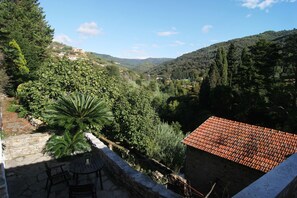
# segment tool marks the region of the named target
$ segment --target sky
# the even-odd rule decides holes
[[[286,30],[297,28],[297,0],[39,0],[49,25],[55,29],[54,40],[87,51],[110,55],[123,58],[139,58],[158,57],[175,58],[182,55],[210,45],[215,43],[260,33],[271,30],[275,31]]]

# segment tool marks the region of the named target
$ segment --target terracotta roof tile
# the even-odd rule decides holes
[[[263,172],[267,172],[269,171],[283,161],[284,161],[287,156],[297,152],[297,135],[272,129],[256,126],[212,116],[186,137],[183,141],[186,145],[211,153],[218,156],[238,163]]]

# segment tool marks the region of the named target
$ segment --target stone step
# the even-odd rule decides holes
[[[24,134],[16,136],[12,136],[5,138],[3,142],[5,146],[4,153],[5,159],[7,162],[9,166],[14,166],[19,165],[27,162],[21,162],[24,157],[28,158],[31,160],[33,159],[29,156],[37,156],[35,160],[33,161],[37,162],[39,157],[42,158],[44,151],[45,144],[50,137],[50,134],[46,133],[37,133],[33,134]]]
[[[4,139],[5,144],[11,146],[17,146],[21,144],[26,144],[42,142],[50,138],[50,134],[44,133],[46,134],[41,135],[37,135],[37,132],[35,136],[35,134],[26,134],[14,136],[10,136]]]

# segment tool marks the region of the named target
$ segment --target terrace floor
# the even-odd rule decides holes
[[[43,148],[47,139],[51,136],[48,134],[43,134],[38,133],[34,134],[25,134],[17,136],[13,136],[6,138],[4,142],[5,146],[4,154],[5,160],[5,167],[9,196],[11,198],[34,197],[38,198],[47,196],[45,188],[47,177],[45,171],[45,161],[49,164],[54,165],[62,163],[65,164],[65,169],[69,169],[69,163],[76,158],[81,156],[77,156],[71,159],[65,160],[63,162],[54,160],[49,156],[43,154]],[[103,190],[101,190],[99,181],[96,187],[97,197],[110,198],[125,198],[130,197],[128,190],[123,187],[104,167],[102,173]],[[62,183],[52,187],[50,197],[68,197],[68,185]],[[95,183],[96,179],[98,179],[95,174],[90,174],[79,177],[79,184],[91,183]],[[72,180],[70,183],[74,183]]]

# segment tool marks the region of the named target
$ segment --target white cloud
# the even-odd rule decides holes
[[[278,2],[275,0],[265,0],[261,2],[258,4],[258,7],[262,10],[268,7],[273,6],[271,5]]]
[[[204,25],[201,30],[203,33],[207,33],[214,27],[211,25]]]
[[[94,36],[102,33],[102,31],[97,25],[95,22],[87,22],[82,24],[81,24],[79,28],[76,30],[80,33],[86,36]]]
[[[152,44],[151,47],[155,48],[159,48],[160,46],[157,44]]]
[[[164,31],[162,32],[158,32],[157,35],[160,36],[169,36],[174,35],[179,33],[175,31]]]
[[[242,0],[242,4],[241,4],[242,6],[247,8],[252,9],[258,8],[262,10],[268,10],[266,9],[270,7],[274,4],[283,2],[292,3],[296,2],[296,0]]]
[[[248,14],[244,17],[249,18],[253,15],[252,14]]]
[[[175,41],[171,44],[169,45],[172,46],[180,46],[185,45],[185,43],[181,41],[177,40]]]
[[[256,8],[258,6],[259,0],[243,0],[242,2],[242,6],[245,7],[252,9]]]
[[[53,40],[54,41],[59,42],[65,44],[71,44],[73,41],[70,37],[64,34],[60,34],[60,35],[55,36]]]

